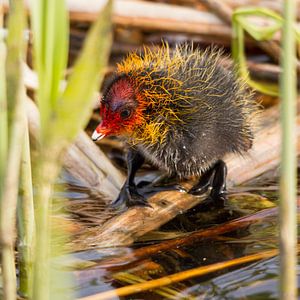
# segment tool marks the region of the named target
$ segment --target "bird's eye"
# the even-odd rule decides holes
[[[124,120],[130,117],[131,114],[131,110],[127,108],[127,109],[122,110],[120,113],[121,118]]]

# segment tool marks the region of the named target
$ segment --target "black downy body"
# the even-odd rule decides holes
[[[191,176],[201,176],[198,184],[189,191],[194,194],[202,194],[212,185],[211,197],[223,203],[225,198],[226,184],[226,166],[222,159],[227,153],[235,153],[242,154],[251,148],[253,140],[253,130],[254,118],[257,111],[257,107],[251,93],[242,81],[238,79],[233,69],[225,69],[222,65],[222,55],[214,49],[210,49],[203,52],[187,47],[177,48],[184,60],[172,71],[172,80],[164,80],[170,77],[170,71],[166,66],[167,62],[162,62],[160,69],[153,72],[150,62],[144,70],[148,75],[141,89],[157,89],[155,93],[160,93],[161,86],[170,94],[173,101],[167,103],[159,102],[155,105],[148,106],[145,112],[147,122],[159,122],[163,124],[161,131],[167,128],[164,140],[153,143],[135,141],[134,137],[129,139],[128,170],[128,177],[114,206],[125,202],[127,206],[138,205],[147,205],[146,199],[139,193],[134,181],[135,172],[141,167],[145,158],[155,165],[173,175],[183,178],[187,178]],[[107,88],[107,96],[111,87],[121,78],[132,74],[118,74],[114,81]],[[175,111],[176,118],[169,119],[164,113],[170,110]],[[178,82],[180,82],[180,89],[178,89]]]

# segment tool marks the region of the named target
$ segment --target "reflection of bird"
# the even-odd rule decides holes
[[[139,193],[134,181],[135,172],[143,165],[144,157],[162,169],[183,178],[194,175],[198,176],[202,175],[198,184],[192,188],[191,193],[198,194],[202,193],[212,186],[212,197],[224,199],[226,172],[226,165],[221,159],[229,152],[242,153],[251,148],[253,138],[252,127],[257,107],[244,83],[237,78],[233,71],[222,67],[222,57],[220,51],[213,49],[201,51],[186,45],[179,46],[172,52],[166,43],[162,48],[151,50],[145,47],[143,55],[135,53],[130,54],[118,67],[115,78],[110,82],[104,94],[100,111],[102,121],[93,133],[92,140],[97,140],[109,135],[120,135],[124,137],[129,145],[128,164],[128,177],[115,204],[119,204],[125,202],[127,206],[147,204],[145,198]]]

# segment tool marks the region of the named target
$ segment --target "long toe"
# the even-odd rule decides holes
[[[148,202],[146,198],[137,192],[131,192],[131,193],[127,195],[129,196],[126,202],[127,207],[138,206],[142,206],[151,207],[151,206]]]
[[[226,207],[227,199],[227,195],[225,191],[221,192],[218,193],[213,190],[212,190],[209,196],[195,207],[196,210],[200,212],[213,211],[211,210],[219,209],[223,209]]]
[[[114,208],[118,208],[126,204],[126,203],[128,199],[128,191],[127,193],[128,188],[127,185],[124,185],[121,190],[118,196],[111,204],[112,207]]]
[[[197,196],[201,195],[207,192],[207,191],[209,187],[210,186],[205,186],[197,184],[191,188],[188,192],[190,194]]]
[[[118,197],[111,203],[111,207],[113,208],[117,208],[121,207],[125,202],[126,204],[126,201],[127,195],[125,199],[124,196],[124,195],[120,193]]]
[[[162,192],[165,191],[177,191],[186,192],[186,189],[183,187],[177,184],[172,184],[174,185],[163,185],[159,186],[157,185],[153,186],[153,185],[144,186],[140,191],[148,197],[156,193]]]

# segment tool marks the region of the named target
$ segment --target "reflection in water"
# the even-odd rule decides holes
[[[59,198],[69,198],[68,204],[64,203],[64,210],[70,214],[72,220],[81,229],[73,234],[74,239],[70,244],[70,248],[77,251],[71,256],[67,254],[63,259],[67,269],[60,272],[71,272],[75,279],[71,287],[78,297],[89,295],[130,284],[157,278],[178,272],[259,252],[277,247],[277,217],[275,216],[225,234],[208,238],[196,240],[193,244],[185,245],[159,252],[141,259],[134,263],[116,267],[105,267],[102,262],[111,258],[122,258],[138,249],[170,239],[186,235],[191,232],[211,227],[264,209],[272,207],[276,204],[278,188],[276,179],[268,174],[265,186],[259,179],[242,187],[230,191],[229,204],[225,209],[214,209],[210,211],[200,211],[197,207],[177,217],[157,230],[147,234],[131,247],[123,247],[100,249],[92,248],[85,237],[85,233],[90,228],[96,228],[117,213],[113,210],[109,209],[106,204],[108,200],[98,194],[94,195],[87,189],[78,185],[73,181],[67,181],[69,190],[57,192],[55,204],[59,205]],[[163,289],[145,292],[122,298],[126,299],[250,299],[278,299],[278,258],[273,258],[254,263],[241,265],[237,267],[220,271],[174,284]],[[68,256],[72,261],[68,263]]]

